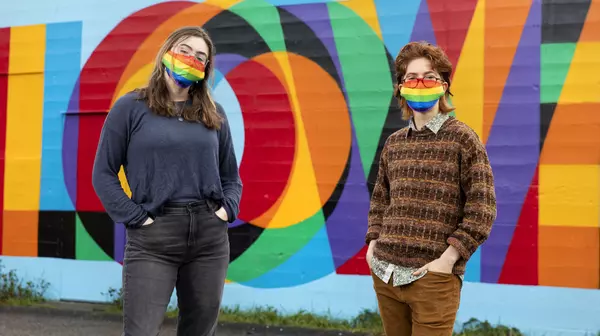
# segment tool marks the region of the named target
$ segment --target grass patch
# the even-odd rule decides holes
[[[5,267],[0,259],[0,304],[17,305],[30,305],[45,302],[45,294],[50,285],[48,282],[42,279],[36,282],[30,281],[25,282],[19,278],[15,270],[5,271]]]
[[[342,319],[327,315],[319,315],[304,311],[291,314],[285,314],[272,307],[257,307],[250,309],[242,309],[238,307],[223,307],[220,312],[219,321],[231,323],[244,323],[271,326],[281,326],[344,331],[365,333],[384,336],[382,322],[378,312],[366,309],[352,319]],[[472,319],[462,325],[460,332],[454,334],[454,336],[524,336],[518,329],[500,325],[493,325],[486,321],[480,321],[476,319]],[[111,311],[121,310],[123,305],[122,291],[111,288],[107,294],[112,307]],[[169,308],[166,313],[167,317],[176,318],[179,311],[175,308]]]

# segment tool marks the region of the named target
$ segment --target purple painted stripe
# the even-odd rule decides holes
[[[228,226],[230,228],[236,227],[242,225],[246,223],[246,222],[241,220],[238,218],[236,219],[235,219],[233,223],[229,223]]]
[[[308,4],[287,6],[280,7],[291,13],[305,23],[316,35],[326,48],[334,64],[342,84],[344,80],[341,66],[337,52],[334,36],[329,14],[327,3],[315,3],[313,4]]]
[[[366,183],[355,133],[353,128],[352,133],[352,144],[350,156],[350,166],[347,178],[344,184],[344,188],[335,209],[327,221],[326,225],[333,257],[336,269],[342,265],[349,259],[353,257],[365,244],[365,236],[367,229],[367,220],[370,198]]]
[[[69,102],[65,119],[63,134],[62,155],[62,159],[64,179],[68,194],[75,209],[76,209],[77,191],[77,161],[78,145],[79,141],[78,137],[79,119],[79,102],[80,80],[77,79]]]
[[[114,230],[114,260],[117,262],[122,263],[124,258],[124,253],[126,241],[126,231],[125,226],[119,223],[115,223]]]
[[[411,41],[426,41],[433,44],[436,44],[436,39],[434,30],[432,24],[428,7],[427,0],[422,0],[418,10],[410,40]]]
[[[491,283],[498,281],[520,214],[522,206],[537,166],[539,157],[540,125],[540,94],[539,90],[540,80],[541,8],[541,0],[534,0],[522,34],[494,121],[487,144],[487,148],[495,178],[498,214],[491,236],[482,248],[481,281]]]
[[[223,76],[226,76],[231,70],[248,59],[244,57],[236,54],[223,53],[216,56],[215,65],[216,67]]]

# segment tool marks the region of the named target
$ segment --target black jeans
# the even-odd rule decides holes
[[[215,335],[218,316],[229,259],[228,224],[215,215],[215,207],[205,201],[180,205],[169,205],[164,207],[163,214],[157,217],[152,224],[136,229],[127,229],[127,241],[123,266],[124,336],[154,336],[158,334],[174,288],[177,290],[179,313],[176,335],[183,336]]]

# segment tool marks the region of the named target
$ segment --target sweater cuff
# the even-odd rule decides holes
[[[126,228],[139,228],[145,223],[147,219],[151,217],[151,216],[149,213],[145,212],[144,216],[137,220],[135,220],[125,224]]]
[[[366,236],[365,241],[367,245],[373,240],[375,240],[379,238],[379,232],[377,231],[369,231]]]
[[[235,219],[236,216],[235,215],[227,201],[223,202],[222,206],[225,210],[227,214],[229,224],[230,223],[232,223]]]
[[[457,250],[462,258],[466,261],[470,260],[471,254],[470,252],[461,241],[455,237],[452,236],[447,239],[447,243],[457,249]]]

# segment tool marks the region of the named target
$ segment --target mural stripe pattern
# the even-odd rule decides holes
[[[600,288],[600,139],[594,136],[600,128],[600,61],[600,1],[513,0],[508,6],[503,0],[427,0],[406,0],[401,7],[391,0],[309,1],[211,1],[201,3],[182,1],[161,2],[139,10],[115,24],[82,65],[81,56],[89,35],[88,21],[0,28],[0,204],[4,205],[0,225],[0,252],[7,255],[122,262],[126,237],[123,225],[111,222],[91,186],[91,174],[99,133],[108,110],[121,95],[144,84],[152,69],[155,53],[170,31],[184,25],[203,25],[216,43],[218,80],[212,92],[234,122],[234,141],[244,186],[238,219],[230,225],[231,258],[228,281],[259,288],[292,287],[326,278],[331,274],[368,275],[364,239],[370,194],[383,144],[389,135],[406,124],[393,96],[394,59],[401,46],[411,40],[425,40],[443,46],[455,67],[452,88],[457,117],[472,127],[486,145],[495,174],[499,214],[490,238],[468,263],[466,281],[588,288]],[[119,176],[126,192],[130,191],[123,173]]]
[[[11,36],[8,95],[5,160],[3,231],[3,255],[38,256],[38,218],[41,165],[41,143],[43,110],[44,70],[46,29],[45,25],[11,27]]]

